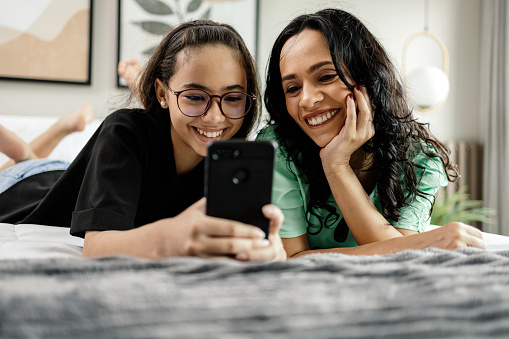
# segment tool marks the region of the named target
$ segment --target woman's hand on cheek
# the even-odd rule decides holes
[[[240,253],[237,257],[237,259],[245,261],[283,261],[287,259],[286,252],[279,234],[279,231],[284,220],[284,215],[280,209],[273,205],[265,205],[263,209],[264,216],[270,220],[269,227],[268,241],[261,246],[246,252]]]
[[[207,216],[205,213],[205,198],[203,198],[174,218],[164,219],[157,222],[163,243],[162,246],[162,256],[186,256],[209,257],[235,257],[242,253],[248,252],[254,248],[265,247],[269,245],[264,233],[257,227],[251,225],[247,225],[236,221]]]
[[[347,115],[345,124],[338,135],[325,147],[320,151],[320,156],[325,169],[332,169],[338,166],[349,166],[350,159],[353,153],[358,150],[361,146],[373,137],[375,132],[373,121],[373,111],[365,88],[358,86],[354,89],[354,94],[348,95],[346,99],[346,109]]]

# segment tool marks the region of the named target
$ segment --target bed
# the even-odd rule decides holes
[[[0,224],[0,337],[13,338],[256,338],[478,338],[509,336],[509,237],[483,233],[489,250],[468,249],[449,251],[436,249],[410,250],[390,255],[356,257],[337,254],[316,254],[280,263],[245,263],[225,259],[175,258],[155,261],[123,256],[94,259],[81,258],[82,240],[69,235],[69,229],[42,225],[22,225]]]

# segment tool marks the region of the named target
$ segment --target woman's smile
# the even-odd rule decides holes
[[[340,109],[338,108],[339,109],[335,109],[320,113],[311,117],[306,117],[305,119],[310,126],[315,127],[320,127],[324,124],[329,121],[338,113]]]

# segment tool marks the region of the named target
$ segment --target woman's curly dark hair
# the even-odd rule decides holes
[[[356,17],[344,11],[336,9],[325,9],[314,14],[302,15],[294,19],[281,33],[274,44],[268,64],[264,101],[277,135],[280,145],[287,154],[287,162],[293,162],[309,185],[310,197],[307,210],[308,230],[312,227],[318,226],[318,232],[323,226],[330,227],[332,222],[337,220],[337,214],[334,207],[326,204],[331,192],[323,170],[319,154],[320,149],[301,129],[287,111],[281,79],[280,62],[282,48],[288,39],[306,29],[317,30],[325,36],[339,78],[351,89],[357,84],[365,86],[375,110],[374,118],[375,134],[372,140],[362,146],[365,152],[374,156],[371,168],[379,171],[378,190],[384,216],[396,222],[400,219],[399,209],[411,203],[416,196],[426,197],[432,205],[432,197],[417,188],[423,169],[412,161],[412,150],[417,147],[429,157],[439,157],[443,164],[449,181],[454,181],[458,176],[458,172],[451,164],[449,158],[449,150],[430,133],[428,124],[416,122],[408,105],[396,70],[385,50],[377,40]],[[323,208],[330,212],[318,225],[311,225],[309,218],[311,214],[317,216],[316,211]],[[353,84],[349,83],[347,77],[352,80]]]

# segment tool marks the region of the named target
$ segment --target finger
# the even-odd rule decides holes
[[[346,102],[347,110],[346,108],[347,117],[346,115],[345,125],[342,130],[343,134],[344,133],[348,136],[354,135],[356,130],[357,120],[356,107],[355,102],[353,96],[354,95],[350,93],[347,97]]]
[[[357,101],[357,105],[359,110],[359,123],[363,125],[367,125],[372,119],[372,114],[371,105],[369,101],[369,97],[367,93],[366,87],[356,86],[354,90],[355,97]]]
[[[242,261],[267,261],[274,260],[276,256],[276,251],[275,246],[271,245],[270,246],[260,247],[254,248],[248,251],[239,253],[235,258]]]
[[[242,253],[247,253],[254,249],[267,248],[271,243],[266,239],[233,238],[213,237],[205,237],[200,240],[196,250],[201,253],[209,255],[230,255],[237,256]]]
[[[469,234],[473,236],[478,238],[483,239],[483,237],[482,232],[478,229],[472,226],[464,224],[461,225],[463,226],[465,231]]]
[[[279,230],[281,227],[284,221],[284,215],[280,208],[276,206],[270,204],[268,205],[263,206],[262,211],[265,217],[270,220],[269,227],[269,235],[274,235],[278,234]]]
[[[205,234],[210,237],[222,237],[245,238],[265,238],[266,236],[264,232],[259,228],[255,226],[242,223],[237,221],[213,217],[205,216],[203,222],[198,226],[201,233]]]
[[[359,99],[358,98],[359,116],[359,128],[365,131],[366,140],[370,139],[375,135],[374,116],[374,109],[368,94],[366,87],[362,86],[356,86],[354,91]]]
[[[471,237],[471,242],[470,240],[467,246],[474,247],[482,249],[486,249],[486,244],[484,240],[477,237]]]
[[[460,224],[464,227],[463,228],[468,235],[467,246],[480,248],[482,249],[486,249],[486,244],[483,237],[482,232],[476,228],[465,224]]]

